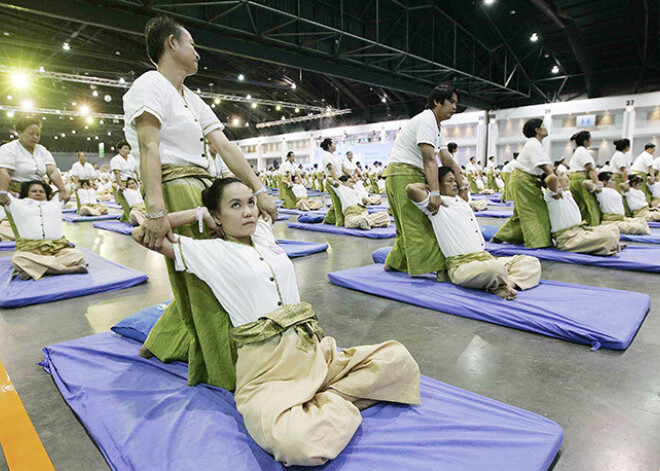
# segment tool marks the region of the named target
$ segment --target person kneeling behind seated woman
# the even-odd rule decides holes
[[[319,210],[324,204],[320,201],[314,201],[309,199],[307,190],[303,184],[299,176],[294,176],[294,183],[292,189],[293,193],[296,198],[296,204],[295,209],[302,211],[306,211]]]
[[[634,217],[639,217],[651,222],[660,222],[660,209],[649,207],[645,194],[642,189],[644,181],[642,177],[638,175],[631,175],[629,179],[629,183],[623,183],[621,187],[624,193],[628,206]]]
[[[235,402],[250,435],[261,447],[286,465],[321,465],[337,456],[349,442],[361,423],[361,410],[379,401],[419,404],[419,368],[405,347],[396,341],[389,341],[376,345],[355,347],[338,351],[334,338],[324,336],[311,305],[300,301],[294,267],[287,255],[276,243],[270,223],[259,219],[259,212],[251,189],[237,178],[217,179],[202,195],[205,207],[166,215],[172,228],[202,220],[211,230],[221,234],[221,238],[198,240],[179,236],[173,241],[164,237],[159,251],[173,260],[177,270],[192,273],[207,283],[228,314],[233,326],[232,335],[237,347]],[[133,230],[133,238],[140,242],[142,227]],[[143,347],[140,354],[147,357],[150,352]]]
[[[76,192],[78,209],[78,214],[82,216],[98,216],[107,214],[108,211],[106,206],[98,202],[95,189],[93,187],[90,180],[81,180],[80,187]]]
[[[601,224],[607,224],[616,225],[622,234],[650,234],[651,232],[647,221],[641,217],[631,218],[625,217],[625,210],[623,200],[623,196],[616,189],[615,175],[611,172],[602,172],[597,176],[602,185],[599,192],[595,192],[596,187],[591,180],[586,180],[582,183],[590,192],[594,193],[599,204],[602,215],[601,220]]]
[[[516,299],[517,289],[526,290],[538,285],[541,274],[541,264],[537,258],[525,255],[497,258],[485,251],[485,242],[478,223],[468,202],[459,196],[458,184],[454,172],[448,167],[440,167],[438,171],[439,186],[443,204],[434,216],[427,208],[431,194],[424,183],[410,183],[406,188],[408,196],[420,210],[429,217],[439,246],[446,259],[449,280],[454,284],[469,288],[485,290],[508,300]],[[442,274],[438,273],[438,281],[442,280]]]
[[[352,178],[343,174],[339,179],[340,183],[334,190],[341,203],[344,216],[344,227],[349,228],[357,228],[365,230],[380,227],[389,227],[391,223],[389,214],[384,211],[370,214],[366,208],[368,201],[354,186]]]
[[[129,223],[134,226],[139,226],[144,222],[146,213],[146,206],[138,184],[136,180],[132,178],[128,178],[126,181],[126,187],[124,190],[120,190],[127,202],[130,210],[128,217]]]
[[[559,250],[596,255],[610,256],[616,254],[625,247],[620,244],[620,232],[618,226],[609,224],[587,227],[586,222],[582,220],[580,210],[571,193],[569,177],[565,174],[559,177],[552,175],[543,180],[545,185],[551,186],[555,184],[554,180],[558,179],[559,187],[556,193],[546,188],[544,192],[544,198],[548,209],[552,235]]]
[[[51,199],[51,188],[45,183],[38,181],[31,181],[22,184],[19,200],[10,195],[10,203],[7,209],[17,233],[16,246],[16,251],[12,257],[11,264],[23,280],[30,279],[38,280],[47,275],[55,275],[79,273],[87,273],[86,262],[83,255],[79,250],[72,248],[70,243],[63,234],[61,204],[57,195]]]

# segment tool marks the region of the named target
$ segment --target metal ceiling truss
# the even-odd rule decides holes
[[[6,0],[0,7],[16,8],[48,16],[133,34],[140,35],[147,19],[159,13],[168,14],[181,20],[191,32],[200,48],[302,69],[419,96],[426,96],[432,87],[441,81],[454,82],[460,86],[462,93],[461,102],[470,106],[488,107],[500,100],[511,98],[529,98],[539,90],[509,46],[489,47],[447,15],[431,0],[412,6],[397,0],[372,0],[365,3],[346,0],[319,1],[285,0],[180,1],[102,0],[94,3],[81,0]]]

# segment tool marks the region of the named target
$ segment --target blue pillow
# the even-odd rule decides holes
[[[112,331],[123,336],[143,343],[146,339],[149,333],[162,314],[164,310],[171,301],[167,301],[144,309],[121,321],[111,328]]]
[[[325,216],[325,214],[313,213],[309,213],[311,214],[306,214],[299,216],[298,221],[298,222],[305,223],[320,223],[324,220]]]

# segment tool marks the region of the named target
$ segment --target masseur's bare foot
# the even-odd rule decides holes
[[[153,358],[154,356],[154,354],[147,348],[143,345],[142,345],[139,351],[140,358],[141,357],[147,359]]]
[[[492,291],[492,293],[506,300],[514,300],[517,295],[517,291],[512,287],[505,285],[503,285]]]

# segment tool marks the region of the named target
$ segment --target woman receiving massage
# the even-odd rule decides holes
[[[324,336],[311,305],[300,301],[293,264],[276,242],[269,222],[260,219],[253,191],[238,178],[217,179],[202,195],[205,207],[167,214],[173,228],[198,221],[200,228],[204,224],[221,237],[202,241],[178,235],[174,241],[164,237],[160,252],[172,259],[177,270],[192,273],[208,284],[230,318],[233,327],[232,336],[237,348],[235,402],[249,433],[260,446],[286,465],[321,465],[337,456],[349,442],[361,423],[360,410],[382,401],[419,405],[419,368],[409,353],[399,342],[389,341],[376,345],[354,347],[338,351],[334,338]],[[137,242],[142,240],[141,227],[132,232]],[[139,353],[148,358],[151,354],[144,346]]]
[[[47,275],[55,275],[79,273],[87,273],[86,262],[83,255],[79,250],[72,248],[70,243],[63,234],[61,205],[58,194],[51,198],[52,189],[46,183],[39,181],[31,181],[22,184],[19,200],[10,195],[10,203],[6,209],[16,235],[16,251],[12,257],[11,264],[23,280],[31,279],[38,280]]]

